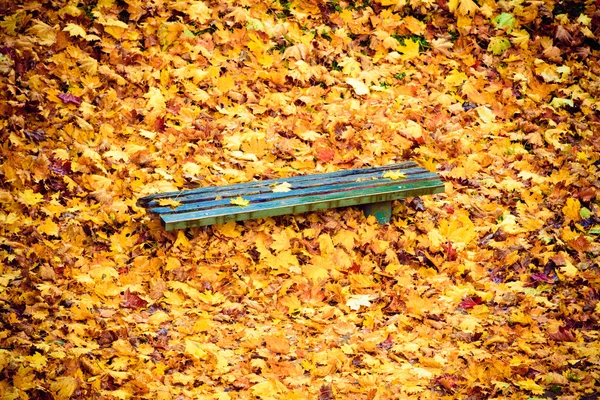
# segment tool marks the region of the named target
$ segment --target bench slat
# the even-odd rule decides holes
[[[426,180],[409,183],[398,183],[404,181],[398,181],[394,184],[381,187],[371,187],[332,193],[280,199],[258,203],[251,203],[246,207],[230,205],[226,207],[200,211],[192,211],[180,213],[161,214],[161,222],[166,230],[182,229],[189,227],[194,227],[260,218],[313,211],[332,208],[351,206],[394,200],[444,192],[444,184],[438,180]]]

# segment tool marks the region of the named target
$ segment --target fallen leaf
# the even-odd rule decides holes
[[[249,205],[250,203],[250,201],[241,197],[237,197],[235,198],[230,200],[230,203],[241,207],[245,207]]]
[[[291,191],[291,184],[287,182],[283,182],[277,185],[273,186],[272,187],[272,191],[275,193],[280,193],[287,192]]]

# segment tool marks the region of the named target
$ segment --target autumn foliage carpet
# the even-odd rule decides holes
[[[599,1],[383,0],[203,1],[190,0],[2,1],[0,7],[0,399],[136,398],[159,399],[218,399],[569,398],[597,399],[600,391],[600,178],[600,45],[600,5]],[[441,174],[447,193],[395,202],[393,222],[382,227],[352,207],[167,233],[135,201],[148,193],[379,165],[409,159]]]

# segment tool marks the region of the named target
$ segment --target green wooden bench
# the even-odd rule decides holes
[[[332,208],[363,205],[365,214],[375,216],[379,223],[388,223],[391,217],[393,200],[445,192],[444,186],[436,173],[431,173],[411,161],[379,167],[347,170],[330,173],[298,176],[282,179],[256,181],[225,186],[209,187],[150,195],[139,199],[138,204],[159,215],[163,227],[167,230],[172,230],[289,214],[294,214]],[[273,190],[289,186],[289,191]],[[176,206],[163,204],[176,202]],[[165,202],[160,200],[174,200]]]

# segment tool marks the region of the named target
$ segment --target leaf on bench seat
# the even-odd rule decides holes
[[[399,171],[388,171],[383,174],[383,178],[385,178],[393,180],[398,180],[405,179],[407,178],[405,174]]]
[[[291,191],[291,184],[287,182],[282,182],[281,184],[277,185],[273,185],[271,186],[274,193],[287,192]]]
[[[245,199],[240,196],[240,197],[235,198],[230,200],[230,203],[241,207],[245,207],[249,205],[250,203],[250,201],[246,199]]]
[[[178,200],[176,200],[172,198],[167,198],[165,199],[160,199],[158,200],[158,204],[161,206],[168,206],[172,208],[175,208],[181,205],[182,203]]]

